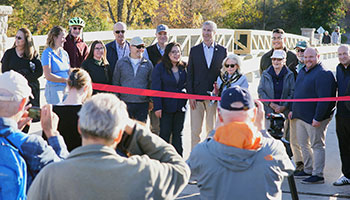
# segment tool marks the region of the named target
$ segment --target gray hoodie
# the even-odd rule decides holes
[[[265,134],[261,139],[261,147],[256,150],[249,150],[237,148],[219,143],[210,137],[195,147],[191,153],[190,157],[187,162],[191,170],[191,180],[197,180],[201,199],[209,199],[211,200],[218,199],[222,200],[229,199],[249,200],[254,199],[282,199],[281,185],[285,176],[292,174],[295,168],[288,156],[282,142],[274,139],[270,136]]]

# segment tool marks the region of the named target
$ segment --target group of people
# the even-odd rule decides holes
[[[336,120],[336,130],[338,137],[343,174],[333,185],[337,186],[350,184],[349,163],[349,150],[344,142],[349,140],[349,128],[347,124],[344,124],[344,120],[349,120],[350,112],[349,107],[344,106],[349,102],[338,101],[336,106],[335,101],[323,102],[317,100],[318,98],[329,97],[336,97],[336,91],[338,91],[338,96],[346,96],[350,94],[350,87],[348,67],[350,63],[350,54],[348,46],[343,45],[338,48],[338,55],[340,64],[336,68],[336,78],[331,71],[326,69],[322,64],[320,60],[320,55],[316,48],[309,47],[306,41],[299,41],[296,45],[295,49],[297,54],[287,50],[285,46],[286,38],[282,29],[273,29],[272,42],[273,49],[262,56],[260,66],[262,74],[258,88],[259,99],[284,99],[280,102],[272,101],[263,101],[266,114],[270,113],[283,114],[288,118],[284,123],[285,137],[288,137],[290,142],[294,160],[296,164],[296,170],[294,174],[295,178],[303,178],[302,183],[309,184],[320,183],[324,183],[324,177],[323,173],[325,165],[325,140],[327,127],[337,107]],[[292,102],[282,101],[286,99],[313,99],[313,100],[302,102]],[[271,127],[268,119],[265,124],[267,129]]]
[[[0,140],[16,147],[26,163],[27,179],[19,195],[25,196],[28,189],[28,199],[159,199],[173,199],[181,192],[188,182],[197,182],[203,199],[229,199],[234,196],[240,199],[280,199],[282,178],[293,174],[297,177],[305,177],[302,183],[323,183],[325,133],[335,107],[335,102],[266,102],[254,101],[248,91],[248,80],[240,71],[243,66],[239,56],[227,53],[227,49],[214,41],[218,25],[211,21],[204,22],[202,26],[202,42],[191,48],[188,63],[181,61],[182,46],[175,42],[168,42],[169,28],[162,23],[156,27],[156,43],[146,48],[142,37],[133,37],[130,42],[125,39],[127,25],[118,21],[113,28],[114,40],[106,45],[97,39],[88,47],[83,40],[82,33],[86,23],[80,18],[76,17],[69,20],[69,32],[67,36],[64,27],[55,26],[48,32],[47,47],[42,54],[40,61],[29,30],[23,28],[17,32],[14,47],[5,52],[1,61],[3,73],[0,78]],[[285,35],[283,29],[274,29],[272,35],[272,50],[262,56],[260,66],[262,75],[258,90],[260,99],[289,99],[335,97],[336,83],[333,74],[322,67],[317,50],[308,46],[304,40],[296,45],[297,56],[285,47]],[[201,95],[214,95],[222,97],[219,101],[189,99],[191,130],[191,154],[186,164],[182,157],[183,151],[182,136],[187,100],[183,99],[152,97],[123,93],[109,94],[92,88],[92,82],[135,88]],[[336,104],[343,109],[337,112],[337,130],[342,159],[344,175],[334,185],[350,184],[347,140],[349,128],[346,122],[349,118],[350,110],[344,102]],[[288,132],[297,168],[296,172],[281,142],[272,138],[267,131],[270,125],[264,116],[270,113],[283,113],[290,118],[286,121],[285,128]],[[38,79],[43,73],[46,79],[45,97],[48,104],[41,108],[41,123],[45,140],[39,136],[25,134],[20,130],[31,121],[27,110],[32,106],[39,106],[40,89]],[[337,70],[338,96],[349,94],[349,75],[347,67],[350,63],[349,47],[341,46],[339,50],[340,63]],[[206,124],[206,140],[199,144],[204,120]],[[151,131],[144,124],[148,117],[151,122]],[[117,180],[124,184],[113,184]],[[249,188],[257,192],[248,193]]]
[[[336,27],[334,30],[331,35],[330,35],[328,31],[326,31],[323,33],[322,40],[322,44],[331,44],[329,43],[335,44],[339,44],[337,45],[341,44],[341,35],[340,28],[341,27],[337,26]]]

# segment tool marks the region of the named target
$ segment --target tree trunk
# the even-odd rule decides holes
[[[115,20],[113,12],[109,1],[107,1],[107,4],[108,10],[110,14],[110,16],[114,24],[116,23],[116,20]]]
[[[134,0],[130,0],[130,2],[127,7],[127,15],[126,24],[129,25],[130,25],[132,20],[131,15],[132,5]]]
[[[124,0],[118,0],[117,9],[117,17],[118,21],[123,21],[122,16],[123,18],[123,10],[124,4]]]

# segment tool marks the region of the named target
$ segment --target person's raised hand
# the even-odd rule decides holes
[[[59,118],[52,110],[52,105],[48,104],[44,106],[43,106],[41,110],[41,125],[44,132],[47,137],[48,138],[59,135],[59,133],[57,130],[59,119]]]

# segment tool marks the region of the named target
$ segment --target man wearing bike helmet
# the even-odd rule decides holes
[[[83,28],[85,27],[85,23],[84,20],[79,17],[75,17],[69,20],[69,33],[66,38],[66,42],[64,44],[64,50],[68,51],[70,62],[70,64],[72,68],[80,68],[81,64],[85,59],[88,55],[89,51],[87,44],[83,42],[82,36]]]

